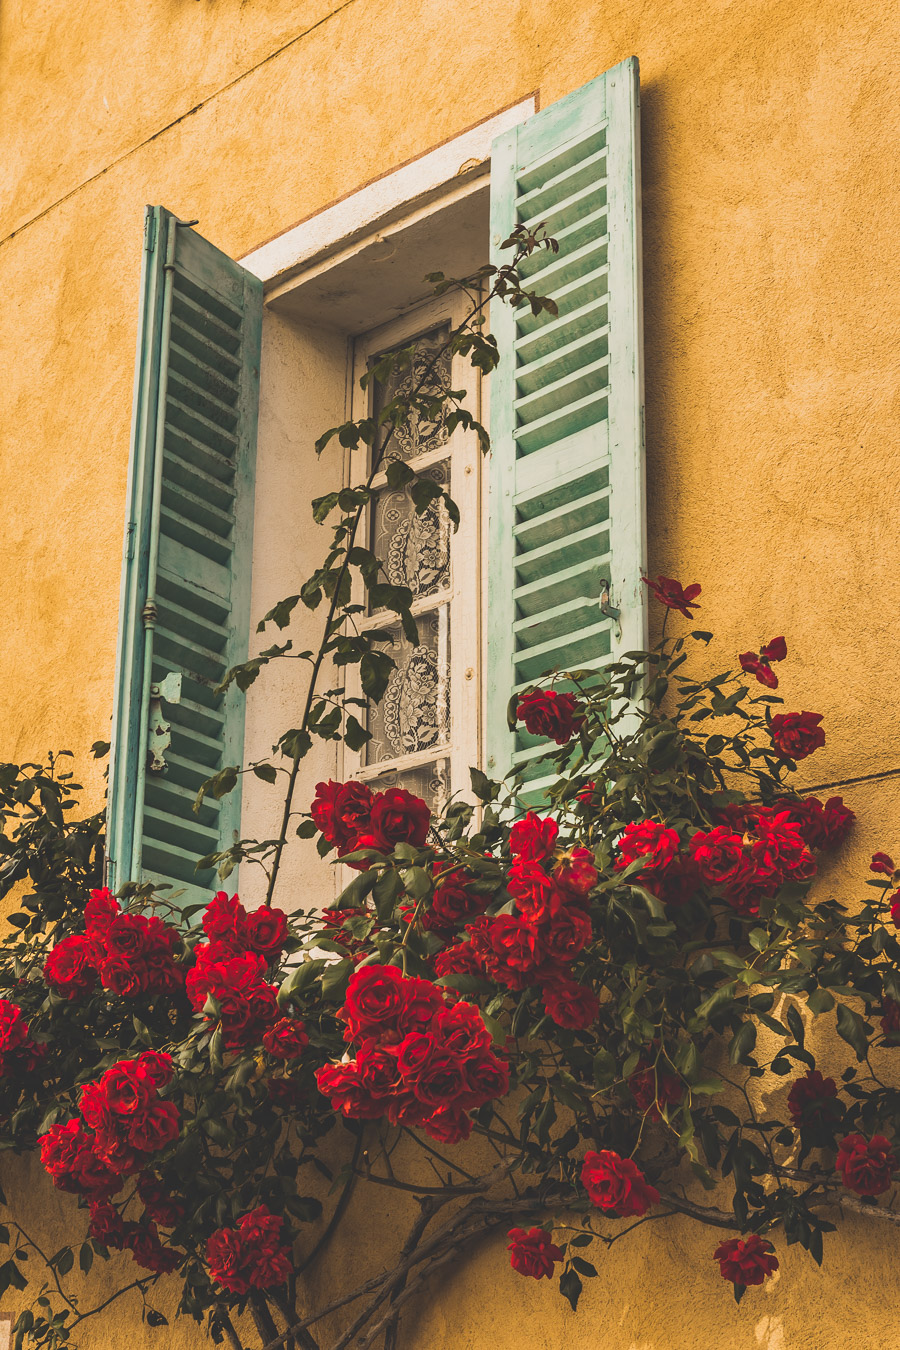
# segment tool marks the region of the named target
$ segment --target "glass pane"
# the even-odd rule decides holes
[[[400,772],[393,770],[367,780],[373,789],[381,791],[390,787],[399,787],[425,800],[434,815],[440,815],[446,807],[449,797],[449,762],[445,759],[441,759],[429,764]]]
[[[408,490],[384,488],[377,493],[371,509],[371,548],[378,558],[383,561],[387,579],[391,584],[407,586],[415,596],[423,596],[447,588],[450,580],[450,526],[446,511],[438,500],[433,502],[422,515],[417,515]],[[449,466],[448,461],[443,461],[422,472],[422,477],[431,479],[443,488],[447,485]]]
[[[399,625],[391,629],[395,642],[383,646],[396,663],[381,703],[369,708],[368,723],[371,738],[366,747],[366,763],[371,764],[431,749],[449,742],[449,606],[445,606],[417,617],[419,643],[414,646],[406,640]]]
[[[449,326],[445,325],[417,339],[411,364],[406,369],[393,373],[384,384],[374,382],[374,411],[377,416],[385,405],[397,397],[406,397],[424,381],[421,392],[434,397],[447,394],[451,387],[451,359],[449,351],[440,352],[449,334]],[[392,435],[382,462],[382,468],[393,460],[406,459],[438,449],[448,441],[448,434],[444,412],[436,419],[427,418],[414,411]]]

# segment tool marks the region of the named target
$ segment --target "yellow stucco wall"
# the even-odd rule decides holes
[[[143,205],[162,201],[235,257],[535,89],[547,105],[633,52],[641,57],[650,569],[703,582],[704,622],[716,630],[724,657],[784,631],[792,654],[782,687],[790,703],[825,713],[828,742],[799,776],[808,784],[884,775],[899,768],[894,628],[900,603],[893,506],[900,463],[896,425],[900,281],[897,114],[900,103],[900,4],[895,0],[631,0],[589,5],[580,0],[343,0],[6,0],[0,10],[0,369],[0,758],[31,756],[62,744],[83,753],[109,726]],[[802,1253],[782,1252],[782,1275],[735,1308],[709,1257],[711,1234],[674,1219],[614,1248],[575,1318],[548,1288],[512,1276],[498,1244],[463,1267],[408,1323],[407,1347],[601,1347],[609,1350],[886,1349],[898,1335],[897,1237],[858,1221],[827,1247],[823,1274]],[[849,859],[860,868],[871,848],[899,845],[900,789],[890,778],[840,789],[863,818]],[[356,1227],[355,1262],[378,1262],[378,1224]],[[120,1344],[121,1325],[114,1316],[84,1341],[89,1350]],[[84,764],[90,793],[99,801],[100,767]],[[54,1195],[36,1223],[70,1204]]]

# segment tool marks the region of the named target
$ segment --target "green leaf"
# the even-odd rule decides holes
[[[361,724],[355,716],[347,714],[344,729],[344,741],[352,751],[358,751],[366,744],[371,737],[371,733],[365,728]]]
[[[576,1256],[572,1258],[572,1266],[582,1275],[589,1277],[596,1277],[597,1273],[596,1266],[580,1257]]]
[[[865,1058],[868,1047],[868,1039],[864,1021],[859,1014],[844,1004],[839,1004],[837,1010],[837,1033],[855,1050],[859,1062]]]
[[[811,992],[806,1000],[807,1006],[811,1012],[815,1015],[830,1011],[835,1005],[834,997],[825,989],[819,988]]]
[[[747,1057],[755,1047],[757,1036],[756,1028],[753,1022],[748,1020],[743,1023],[730,1043],[728,1054],[730,1062],[734,1064],[745,1062]]]
[[[786,1015],[786,1021],[794,1038],[798,1045],[803,1046],[805,1037],[805,1029],[803,1023],[802,1018],[794,1005],[790,1005],[787,1010]]]
[[[560,1292],[570,1303],[573,1311],[577,1311],[578,1302],[583,1289],[583,1284],[577,1273],[573,1269],[569,1268],[561,1272],[559,1284]]]
[[[94,1253],[90,1243],[86,1242],[81,1245],[79,1256],[79,1264],[80,1268],[85,1275],[88,1274],[92,1266]]]

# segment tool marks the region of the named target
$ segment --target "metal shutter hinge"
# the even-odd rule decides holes
[[[161,682],[151,684],[150,697],[148,751],[148,771],[154,773],[165,773],[167,766],[164,755],[171,743],[171,726],[164,716],[162,707],[163,701],[172,704],[181,703],[182,687],[182,672],[170,672]]]

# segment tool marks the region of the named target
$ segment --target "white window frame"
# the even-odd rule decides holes
[[[452,232],[451,220],[489,186],[491,146],[497,136],[528,119],[536,110],[537,98],[532,94],[317,212],[240,258],[242,265],[264,283],[263,345],[254,542],[252,617],[254,621],[277,600],[296,589],[296,518],[292,500],[279,501],[275,487],[285,470],[296,480],[309,467],[310,496],[327,490],[311,444],[324,427],[349,416],[352,339],[398,311],[389,301],[382,311],[343,308],[334,322],[330,297],[348,292],[368,277],[370,294],[380,283],[372,264],[404,253],[411,241],[428,232]],[[287,725],[302,691],[302,663],[289,663],[275,672],[265,696],[248,699],[244,759],[264,756]],[[301,888],[315,904],[327,904],[341,886],[340,868],[322,871],[312,842],[293,839],[282,864],[285,889]],[[243,784],[241,834],[265,838],[271,822],[272,787],[248,773]],[[345,764],[338,744],[321,743],[306,762],[308,799],[317,780],[343,774]],[[461,770],[451,764],[454,786],[470,763],[478,763],[482,726],[473,733],[471,714],[466,714],[459,744],[476,745]],[[260,869],[244,869],[242,886],[251,904],[263,899],[265,882]],[[250,632],[257,651],[272,642],[271,632],[258,637]],[[319,613],[307,619],[310,644],[316,638]],[[295,319],[305,327],[300,345],[291,330]],[[460,500],[461,518],[473,521],[477,515]],[[302,441],[291,439],[297,426],[309,428]],[[480,420],[487,425],[486,386]],[[442,265],[432,256],[422,273]],[[291,373],[303,370],[302,389]],[[480,637],[483,645],[488,618],[485,614]],[[484,595],[475,613],[484,614]]]

